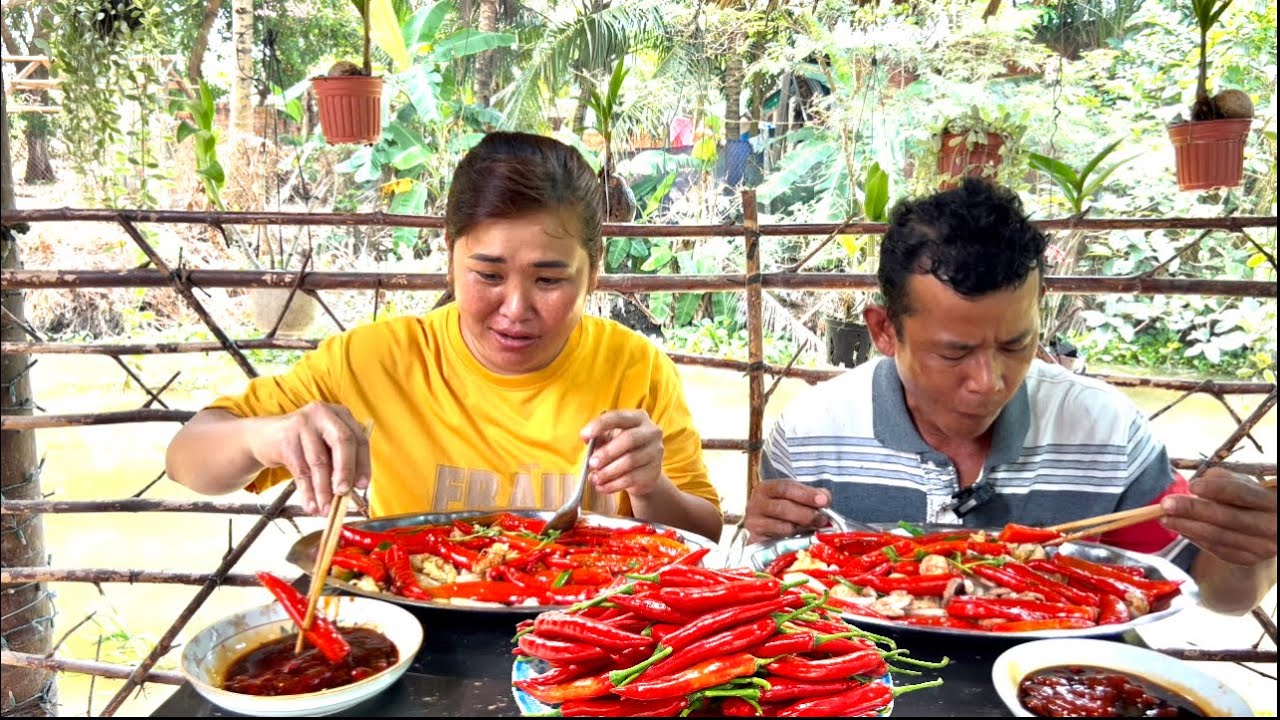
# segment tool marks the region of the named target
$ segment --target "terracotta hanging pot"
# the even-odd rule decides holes
[[[1168,127],[1168,132],[1175,151],[1177,179],[1180,190],[1189,191],[1240,186],[1242,180],[1244,147],[1251,124],[1251,118],[1226,119],[1188,122]]]
[[[328,143],[333,144],[347,143],[366,144],[378,142],[381,135],[381,97],[383,82],[382,77],[356,76],[312,77],[312,86],[317,101],[322,131]]]
[[[1000,150],[1004,143],[1004,138],[994,133],[986,133],[986,143],[974,143],[971,148],[967,141],[968,133],[946,133],[942,135],[937,168],[938,172],[943,178],[943,189],[955,187],[963,176],[980,177],[991,175],[987,168],[995,169],[1001,165],[1003,159]]]

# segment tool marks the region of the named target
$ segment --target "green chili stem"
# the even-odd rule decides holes
[[[611,672],[609,678],[612,684],[619,687],[628,684],[655,663],[667,657],[673,652],[672,648],[660,646],[650,658],[627,669]]]
[[[941,686],[944,681],[940,678],[930,681],[911,685],[894,687],[892,693],[895,698],[903,694],[914,691],[924,689]]]

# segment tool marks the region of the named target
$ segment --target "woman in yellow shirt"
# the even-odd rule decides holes
[[[323,515],[334,494],[367,487],[374,516],[415,512],[558,507],[576,482],[586,440],[597,437],[585,502],[590,510],[664,523],[718,539],[721,528],[718,496],[710,482],[674,364],[646,338],[611,320],[583,315],[586,298],[596,285],[602,261],[599,181],[578,151],[549,138],[520,133],[490,133],[458,164],[447,202],[445,236],[453,301],[421,317],[402,317],[366,325],[329,338],[285,374],[252,380],[243,394],[219,398],[184,426],[168,447],[167,472],[175,480],[203,494],[223,494],[245,487],[257,492],[293,476],[304,508]],[[377,430],[370,441],[361,426],[371,419]]]

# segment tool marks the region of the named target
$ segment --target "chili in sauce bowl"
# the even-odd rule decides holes
[[[225,709],[242,714],[273,717],[324,715],[343,711],[387,689],[404,674],[421,646],[424,628],[411,612],[393,603],[353,596],[326,596],[321,598],[317,611],[334,621],[356,651],[341,667],[332,666],[309,645],[295,658],[292,651],[297,629],[279,602],[244,610],[219,620],[195,635],[184,648],[181,669],[196,690],[209,701]]]
[[[1218,679],[1185,662],[1155,651],[1116,641],[1093,639],[1046,639],[1015,646],[997,657],[992,669],[992,680],[1003,701],[1015,715],[1025,717],[1097,716],[1136,717],[1252,716],[1254,712],[1244,698]]]

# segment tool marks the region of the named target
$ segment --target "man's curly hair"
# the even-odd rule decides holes
[[[995,292],[1019,287],[1035,269],[1043,276],[1045,251],[1049,238],[1031,224],[1017,195],[1012,191],[978,178],[966,178],[959,187],[922,198],[902,201],[892,211],[887,232],[881,242],[878,278],[886,309],[898,333],[902,334],[902,320],[916,310],[909,305],[907,284],[912,274],[930,274],[962,296],[976,298]]]

